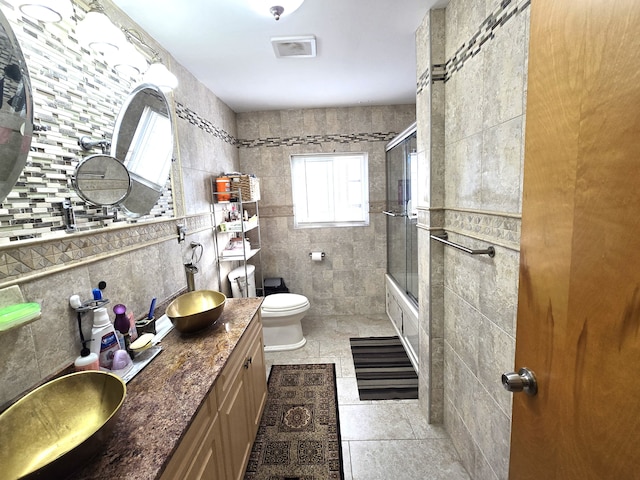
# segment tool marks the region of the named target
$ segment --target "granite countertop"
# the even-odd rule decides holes
[[[249,298],[235,299],[229,298],[222,315],[215,326],[194,334],[184,335],[174,329],[162,341],[163,351],[143,370],[127,384],[127,395],[112,433],[103,448],[103,452],[89,462],[70,478],[79,480],[119,478],[148,480],[158,478],[191,423],[203,401],[210,391],[233,350],[260,306],[263,298]]]

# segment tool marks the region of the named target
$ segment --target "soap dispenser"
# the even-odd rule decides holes
[[[94,370],[99,370],[99,358],[98,354],[92,352],[86,346],[87,341],[83,342],[83,347],[80,354],[76,359],[74,363],[75,371]]]
[[[94,320],[92,330],[92,336],[91,351],[99,356],[99,365],[104,368],[111,369],[115,352],[120,349],[120,347],[114,327],[109,318],[106,308],[102,307],[94,310]]]

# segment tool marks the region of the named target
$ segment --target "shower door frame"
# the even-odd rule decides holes
[[[385,276],[387,314],[399,337],[417,373],[418,371],[419,348],[418,327],[418,289],[417,214],[413,212],[412,204],[417,200],[417,190],[416,139],[417,125],[415,122],[386,145],[385,153],[386,189],[386,201],[387,257],[387,272]],[[400,239],[400,253],[394,256],[394,232],[400,234],[395,237]],[[402,149],[399,158],[390,158],[389,152],[398,147]],[[390,165],[392,161],[401,162],[402,172],[398,174],[400,169],[393,170]],[[413,135],[413,143],[407,142]]]
[[[386,209],[383,213],[387,216],[387,274],[393,279],[400,289],[404,291],[413,303],[418,307],[418,283],[417,226],[417,213],[413,213],[411,206],[415,201],[417,187],[412,189],[412,174],[417,177],[415,152],[408,152],[406,148],[406,142],[411,136],[415,137],[418,125],[414,122],[386,145],[385,151],[386,155],[385,163],[386,181]],[[398,220],[402,220],[401,231],[403,240],[404,264],[402,271],[404,278],[399,278],[390,266],[393,256],[389,254],[389,250],[392,246],[392,230],[389,223]],[[401,178],[390,178],[389,157],[389,152],[402,144],[402,171]],[[389,183],[395,180],[398,182],[397,186]],[[397,197],[391,199],[392,195]]]

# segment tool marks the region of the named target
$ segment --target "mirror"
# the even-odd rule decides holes
[[[110,206],[118,204],[128,197],[131,186],[131,180],[127,168],[115,158],[107,155],[91,155],[83,160],[76,168],[73,183],[80,197],[87,202],[99,206]]]
[[[14,186],[26,163],[31,143],[33,128],[33,109],[30,80],[26,64],[17,40],[4,14],[0,10],[0,162],[0,202],[4,200]]]
[[[111,155],[123,162],[131,177],[130,195],[119,205],[128,216],[137,217],[148,214],[159,199],[169,177],[173,152],[173,114],[164,93],[156,85],[142,84],[134,89],[124,104],[117,118],[112,141]]]

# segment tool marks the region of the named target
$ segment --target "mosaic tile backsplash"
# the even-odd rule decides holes
[[[73,207],[79,229],[84,230],[101,227],[111,223],[126,223],[126,217],[122,214],[115,220],[104,221],[96,218],[104,213],[102,209],[89,206],[80,199],[71,185],[71,179],[78,161],[91,154],[100,153],[99,147],[90,152],[84,152],[78,144],[79,137],[88,136],[95,140],[109,140],[121,105],[132,89],[140,82],[140,78],[122,78],[115,73],[101,55],[93,53],[79,43],[75,33],[76,23],[84,17],[87,5],[75,4],[75,16],[56,24],[36,22],[23,15],[10,3],[0,1],[0,8],[9,21],[20,43],[28,66],[33,92],[35,130],[27,163],[15,187],[0,206],[0,244],[27,239],[38,239],[64,232],[62,202],[68,199]],[[171,182],[167,182],[162,196],[150,213],[141,220],[158,217],[170,218],[174,215]]]

